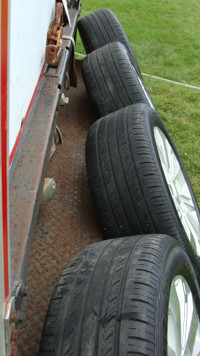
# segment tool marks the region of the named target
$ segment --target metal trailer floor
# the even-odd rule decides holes
[[[85,144],[87,133],[89,128],[96,119],[96,117],[92,109],[86,92],[81,74],[81,61],[77,61],[77,70],[78,88],[71,88],[67,93],[69,97],[69,104],[59,108],[57,124],[62,133],[63,141],[62,145],[56,146],[56,150],[48,165],[46,177],[54,178],[56,182],[56,192],[53,198],[45,205],[41,205],[33,238],[31,244],[25,282],[28,287],[28,295],[24,300],[23,305],[24,319],[18,330],[18,356],[36,356],[38,352],[41,335],[46,312],[53,290],[68,261],[77,253],[88,245],[103,239],[97,220],[97,214],[91,198],[85,171]]]

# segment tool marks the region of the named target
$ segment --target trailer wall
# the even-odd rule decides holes
[[[46,38],[49,25],[55,14],[55,0],[19,0],[17,1],[12,1],[10,6],[9,23],[9,81],[8,85],[9,93],[9,155],[14,155],[19,139],[20,132],[23,130],[28,109],[32,99],[41,73],[44,66],[45,54]]]

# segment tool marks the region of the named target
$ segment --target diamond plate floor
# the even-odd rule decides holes
[[[40,339],[46,312],[53,290],[60,276],[68,261],[77,253],[89,244],[102,240],[102,235],[98,227],[96,211],[93,205],[90,194],[85,169],[85,142],[87,134],[89,128],[96,118],[88,99],[80,72],[80,61],[77,68],[78,78],[78,89],[70,88],[68,95],[70,99],[69,104],[60,108],[57,123],[63,135],[63,144],[57,146],[56,151],[49,163],[48,169],[46,177],[54,178],[56,182],[57,191],[52,200],[45,205],[41,206],[36,227],[31,246],[29,262],[27,267],[25,284],[28,286],[28,297],[24,298],[23,311],[25,315],[24,320],[19,329],[18,338],[18,356],[37,356]]]

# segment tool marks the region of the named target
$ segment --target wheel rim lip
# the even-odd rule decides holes
[[[181,275],[177,275],[173,280],[171,285],[168,309],[167,336],[167,342],[168,356],[182,356],[186,355],[191,356],[197,356],[198,352],[200,348],[200,322],[197,311],[194,299],[190,288],[185,278]]]
[[[155,110],[154,104],[153,103],[148,93],[147,94],[147,90],[145,88],[141,78],[138,76],[138,80],[145,96],[147,100],[148,104],[149,104],[151,109]]]
[[[187,182],[183,174],[183,172],[174,150],[168,140],[164,133],[158,126],[154,126],[154,133],[155,141],[163,172],[172,199],[178,215],[188,239],[194,250],[197,255],[200,256],[200,225],[199,220],[193,199]],[[181,190],[185,190],[185,194],[187,197],[189,204],[184,203],[181,194],[182,194]],[[166,167],[166,163],[163,157],[168,153],[172,155],[168,157],[169,163],[169,167]],[[172,179],[173,172],[176,169],[179,173],[179,178]]]

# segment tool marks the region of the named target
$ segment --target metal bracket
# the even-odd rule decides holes
[[[55,194],[56,188],[56,184],[54,179],[52,178],[45,178],[44,181],[43,187],[43,191],[41,203],[44,204],[45,204],[52,199],[53,195]]]
[[[61,3],[57,3],[56,6],[56,12],[55,19],[54,23],[51,23],[48,32],[47,36],[46,55],[46,62],[50,64],[56,64],[58,61],[61,55],[62,40],[63,30],[62,24],[63,12],[63,6]]]

